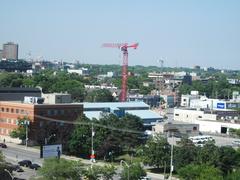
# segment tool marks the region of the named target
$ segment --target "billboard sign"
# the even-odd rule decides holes
[[[235,103],[227,103],[227,108],[231,109],[238,108],[238,105],[240,108],[239,104]]]
[[[225,103],[217,103],[217,108],[220,109],[225,109]]]
[[[57,157],[59,158],[62,153],[62,144],[57,144],[53,145],[43,145],[41,148],[41,153],[40,157],[42,158]]]

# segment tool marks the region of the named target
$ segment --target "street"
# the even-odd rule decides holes
[[[1,149],[5,158],[7,162],[10,162],[14,164],[17,164],[18,161],[25,160],[25,159],[30,160],[34,163],[36,163],[40,165],[42,165],[43,161],[44,160],[40,158],[40,151],[41,150],[30,147],[26,148],[25,146],[19,145],[12,143],[7,143],[8,148],[4,149],[3,148]],[[20,173],[14,172],[14,176],[17,177],[25,179],[28,179],[37,175],[36,171],[28,168],[23,167],[24,171],[25,172]],[[91,164],[91,162],[89,160],[77,158],[73,156],[69,156],[63,155],[60,157],[70,160],[80,160],[85,164]],[[151,173],[147,173],[147,176],[151,178],[151,180],[161,180],[163,179],[163,175]],[[121,171],[121,167],[118,167],[117,171],[118,175]],[[116,180],[120,179],[119,175],[114,176],[114,178]],[[103,165],[105,164],[101,162],[97,162],[96,165]]]

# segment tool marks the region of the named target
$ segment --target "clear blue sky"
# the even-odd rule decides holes
[[[129,51],[129,65],[158,65],[157,60],[161,58],[165,59],[165,66],[178,67],[190,67],[197,65],[204,67],[212,66],[217,68],[240,69],[240,0],[120,0],[20,0],[2,0],[0,14],[1,21],[0,26],[0,45],[11,40],[19,44],[19,52],[20,58],[26,58],[29,51],[31,51],[33,57],[42,56],[50,61],[56,59],[71,61],[78,60],[85,63],[112,64],[121,64],[121,53],[116,49],[101,48],[101,44],[107,42],[139,42],[139,49]]]

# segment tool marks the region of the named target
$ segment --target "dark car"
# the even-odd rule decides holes
[[[41,166],[35,163],[32,164],[28,167],[35,170],[39,170],[37,169],[41,168]]]
[[[24,166],[28,167],[33,163],[29,160],[21,160],[23,161],[19,161],[18,163],[20,166]]]
[[[7,145],[4,143],[0,143],[0,147],[5,148],[7,148]]]
[[[18,165],[11,165],[12,170],[18,172],[24,172],[24,170]]]

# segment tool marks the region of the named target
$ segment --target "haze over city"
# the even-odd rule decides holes
[[[111,42],[115,43],[122,42],[128,42],[130,43],[139,42],[139,48],[136,50],[130,50],[129,57],[129,65],[161,66],[157,61],[164,58],[165,66],[176,67],[192,67],[195,65],[206,67],[212,66],[217,68],[236,69],[240,68],[239,60],[240,56],[239,46],[240,38],[239,32],[240,30],[240,2],[236,0],[229,1],[219,0],[207,1],[209,0],[197,1],[188,0],[180,1],[164,1],[160,0],[140,1],[135,0],[131,1],[124,0],[120,1],[112,1],[108,0],[96,1],[82,1],[72,0],[68,1],[52,0],[32,1],[28,0],[24,1],[9,0],[1,2],[2,7],[0,13],[1,20],[0,37],[0,44],[12,41],[19,44],[19,58],[26,58],[30,51],[33,57],[42,56],[48,60],[56,60],[73,61],[78,60],[82,63],[99,64],[121,64],[121,52],[116,49],[101,48],[101,44]]]

